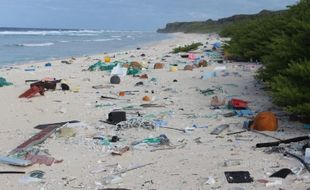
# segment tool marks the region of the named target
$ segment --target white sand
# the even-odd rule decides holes
[[[43,63],[31,64],[37,66],[35,73],[24,71],[29,65],[17,66],[10,70],[0,69],[0,76],[4,77],[15,85],[0,88],[0,115],[1,120],[0,135],[1,139],[0,148],[0,155],[5,156],[13,149],[39,131],[33,128],[38,124],[51,123],[72,120],[81,120],[88,126],[76,128],[77,136],[67,139],[58,137],[54,135],[39,146],[43,149],[47,149],[51,155],[57,159],[63,159],[63,162],[49,166],[35,164],[29,167],[23,168],[0,164],[0,171],[11,170],[25,171],[42,170],[46,173],[42,182],[37,183],[23,184],[19,182],[22,175],[14,175],[0,174],[1,189],[93,189],[106,187],[101,185],[104,177],[109,175],[111,171],[109,165],[118,164],[123,168],[150,163],[155,164],[131,171],[121,176],[121,183],[107,185],[107,187],[119,187],[134,189],[232,189],[237,186],[246,189],[305,189],[310,186],[309,173],[304,172],[299,175],[290,175],[283,180],[283,184],[268,188],[263,184],[254,180],[261,179],[273,180],[268,175],[282,168],[291,168],[299,167],[300,163],[296,159],[284,157],[281,153],[265,154],[262,149],[254,149],[256,143],[274,141],[274,139],[250,132],[235,135],[227,136],[227,129],[219,136],[210,135],[211,131],[220,124],[231,123],[239,123],[230,127],[230,131],[240,131],[246,118],[238,117],[225,118],[209,107],[211,96],[205,96],[195,89],[205,89],[219,85],[223,87],[223,92],[216,92],[220,97],[235,95],[239,98],[250,101],[250,108],[255,112],[271,110],[280,115],[284,114],[271,103],[268,96],[255,81],[253,77],[257,66],[253,70],[244,71],[242,66],[235,63],[225,64],[230,75],[225,77],[220,76],[205,81],[200,78],[204,70],[212,70],[216,65],[205,68],[198,68],[193,71],[185,71],[169,72],[169,66],[162,70],[153,70],[151,65],[158,62],[178,44],[182,45],[197,41],[206,42],[206,36],[190,34],[176,34],[175,38],[142,46],[142,49],[110,54],[117,56],[111,61],[120,60],[150,62],[150,68],[142,72],[149,76],[149,80],[143,80],[129,76],[122,78],[120,85],[105,89],[92,89],[93,85],[109,85],[110,76],[107,72],[99,71],[85,71],[91,64],[96,63],[95,58],[103,59],[104,55],[77,58],[71,65],[62,64],[58,61],[52,61],[52,68],[45,68]],[[164,117],[170,127],[182,129],[194,125],[203,126],[207,125],[208,129],[195,129],[191,134],[165,129],[160,129],[153,131],[142,129],[126,129],[116,133],[110,125],[99,122],[99,120],[106,120],[109,112],[113,109],[131,105],[138,105],[144,103],[141,98],[146,95],[152,96],[154,103],[167,105],[163,108],[146,108],[139,111],[144,114],[172,111],[173,115]],[[151,152],[152,147],[144,150],[131,150],[120,156],[112,156],[103,145],[98,145],[91,137],[97,133],[102,133],[106,135],[117,134],[121,139],[121,145],[129,145],[134,141],[138,141],[148,137],[154,137],[165,133],[173,145],[185,143],[187,145],[171,150],[163,150]],[[43,97],[39,95],[30,99],[18,99],[19,95],[30,87],[24,81],[28,79],[40,79],[48,76],[67,80],[71,88],[80,87],[79,93],[61,91],[59,86],[57,91],[47,91]],[[309,131],[303,130],[301,124],[288,122],[286,117],[279,117],[279,124],[282,131],[266,133],[283,139],[307,134]],[[239,184],[228,184],[223,171],[239,171],[249,171],[254,179],[253,183]],[[115,96],[122,90],[137,90],[141,92],[119,98],[125,100],[100,100],[100,95]],[[237,166],[223,167],[224,159],[241,159],[241,164]],[[172,55],[165,63],[169,64],[176,63],[177,60],[190,62],[177,55]],[[115,106],[95,108],[96,102],[104,104],[115,104]],[[209,185],[205,183],[210,175],[215,179],[215,184]],[[104,168],[108,171],[91,175],[91,171]],[[144,81],[145,85],[141,87],[135,87],[135,82]],[[147,82],[153,77],[157,79],[157,83]],[[232,72],[238,72],[242,77],[234,76]],[[201,143],[196,143],[193,139],[200,138]],[[139,56],[142,52],[146,54],[144,58]],[[223,84],[237,84],[237,87]],[[167,88],[173,88],[169,91],[162,91]],[[137,115],[127,114],[129,118]],[[230,111],[222,108],[223,113]],[[191,114],[197,118],[189,118]],[[156,93],[151,95],[151,89]],[[175,78],[179,82],[172,82]],[[135,113],[130,110],[126,112]]]

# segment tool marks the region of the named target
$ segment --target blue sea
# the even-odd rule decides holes
[[[76,30],[54,29],[34,29],[12,28],[0,28],[0,66],[13,64],[26,63],[32,61],[39,61],[59,59],[65,57],[90,55],[107,52],[111,52],[124,50],[137,47],[142,44],[166,39],[171,36],[167,34],[161,34],[154,32],[128,31],[91,30]]]

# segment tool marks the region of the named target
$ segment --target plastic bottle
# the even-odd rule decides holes
[[[225,168],[226,167],[236,166],[241,164],[241,160],[235,159],[225,159],[224,164]]]
[[[110,175],[112,176],[105,177],[103,182],[105,182],[103,183],[107,185],[112,184],[117,184],[122,182],[123,180],[124,179],[119,176],[115,175]]]

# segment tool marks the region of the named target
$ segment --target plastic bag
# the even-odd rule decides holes
[[[122,68],[120,64],[117,64],[117,66],[113,68],[111,72],[111,76],[115,75],[122,76],[126,76],[127,74],[127,68]]]

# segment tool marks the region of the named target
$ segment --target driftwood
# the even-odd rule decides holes
[[[0,174],[24,174],[27,172],[21,171],[0,171]]]
[[[157,107],[166,107],[164,105],[152,104],[141,104],[140,106],[144,108]]]
[[[213,130],[210,134],[213,135],[218,135],[227,128],[230,126],[227,124],[223,124],[221,125],[220,125]]]
[[[171,127],[160,127],[163,129],[169,129],[183,132],[185,133],[186,131],[184,129],[180,129]]]
[[[120,100],[118,98],[106,96],[102,96],[99,98],[103,99],[107,99],[116,100]]]
[[[73,120],[69,121],[56,123],[44,124],[37,125],[37,126],[33,128],[40,129],[45,129],[45,128],[54,126],[55,127],[62,126],[68,123],[77,123],[81,122],[76,120]]]
[[[153,152],[163,150],[169,150],[176,149],[176,146],[174,146],[172,147],[158,148],[150,150],[150,152]]]
[[[247,132],[247,130],[244,130],[240,131],[228,133],[225,135],[233,135],[242,133]]]
[[[278,138],[268,134],[266,134],[262,132],[255,130],[250,130],[250,131],[261,135],[275,139],[279,141],[282,141],[282,139]]]
[[[127,169],[125,169],[119,172],[114,173],[114,175],[119,175],[127,172],[130,171],[142,168],[146,166],[154,164],[155,163],[150,163],[142,165],[141,165]]]
[[[284,140],[280,140],[275,142],[261,143],[256,144],[256,147],[259,148],[265,147],[278,146],[281,144],[288,144],[293,142],[297,142],[305,140],[309,140],[310,139],[309,136],[300,136],[302,137],[297,137]]]

